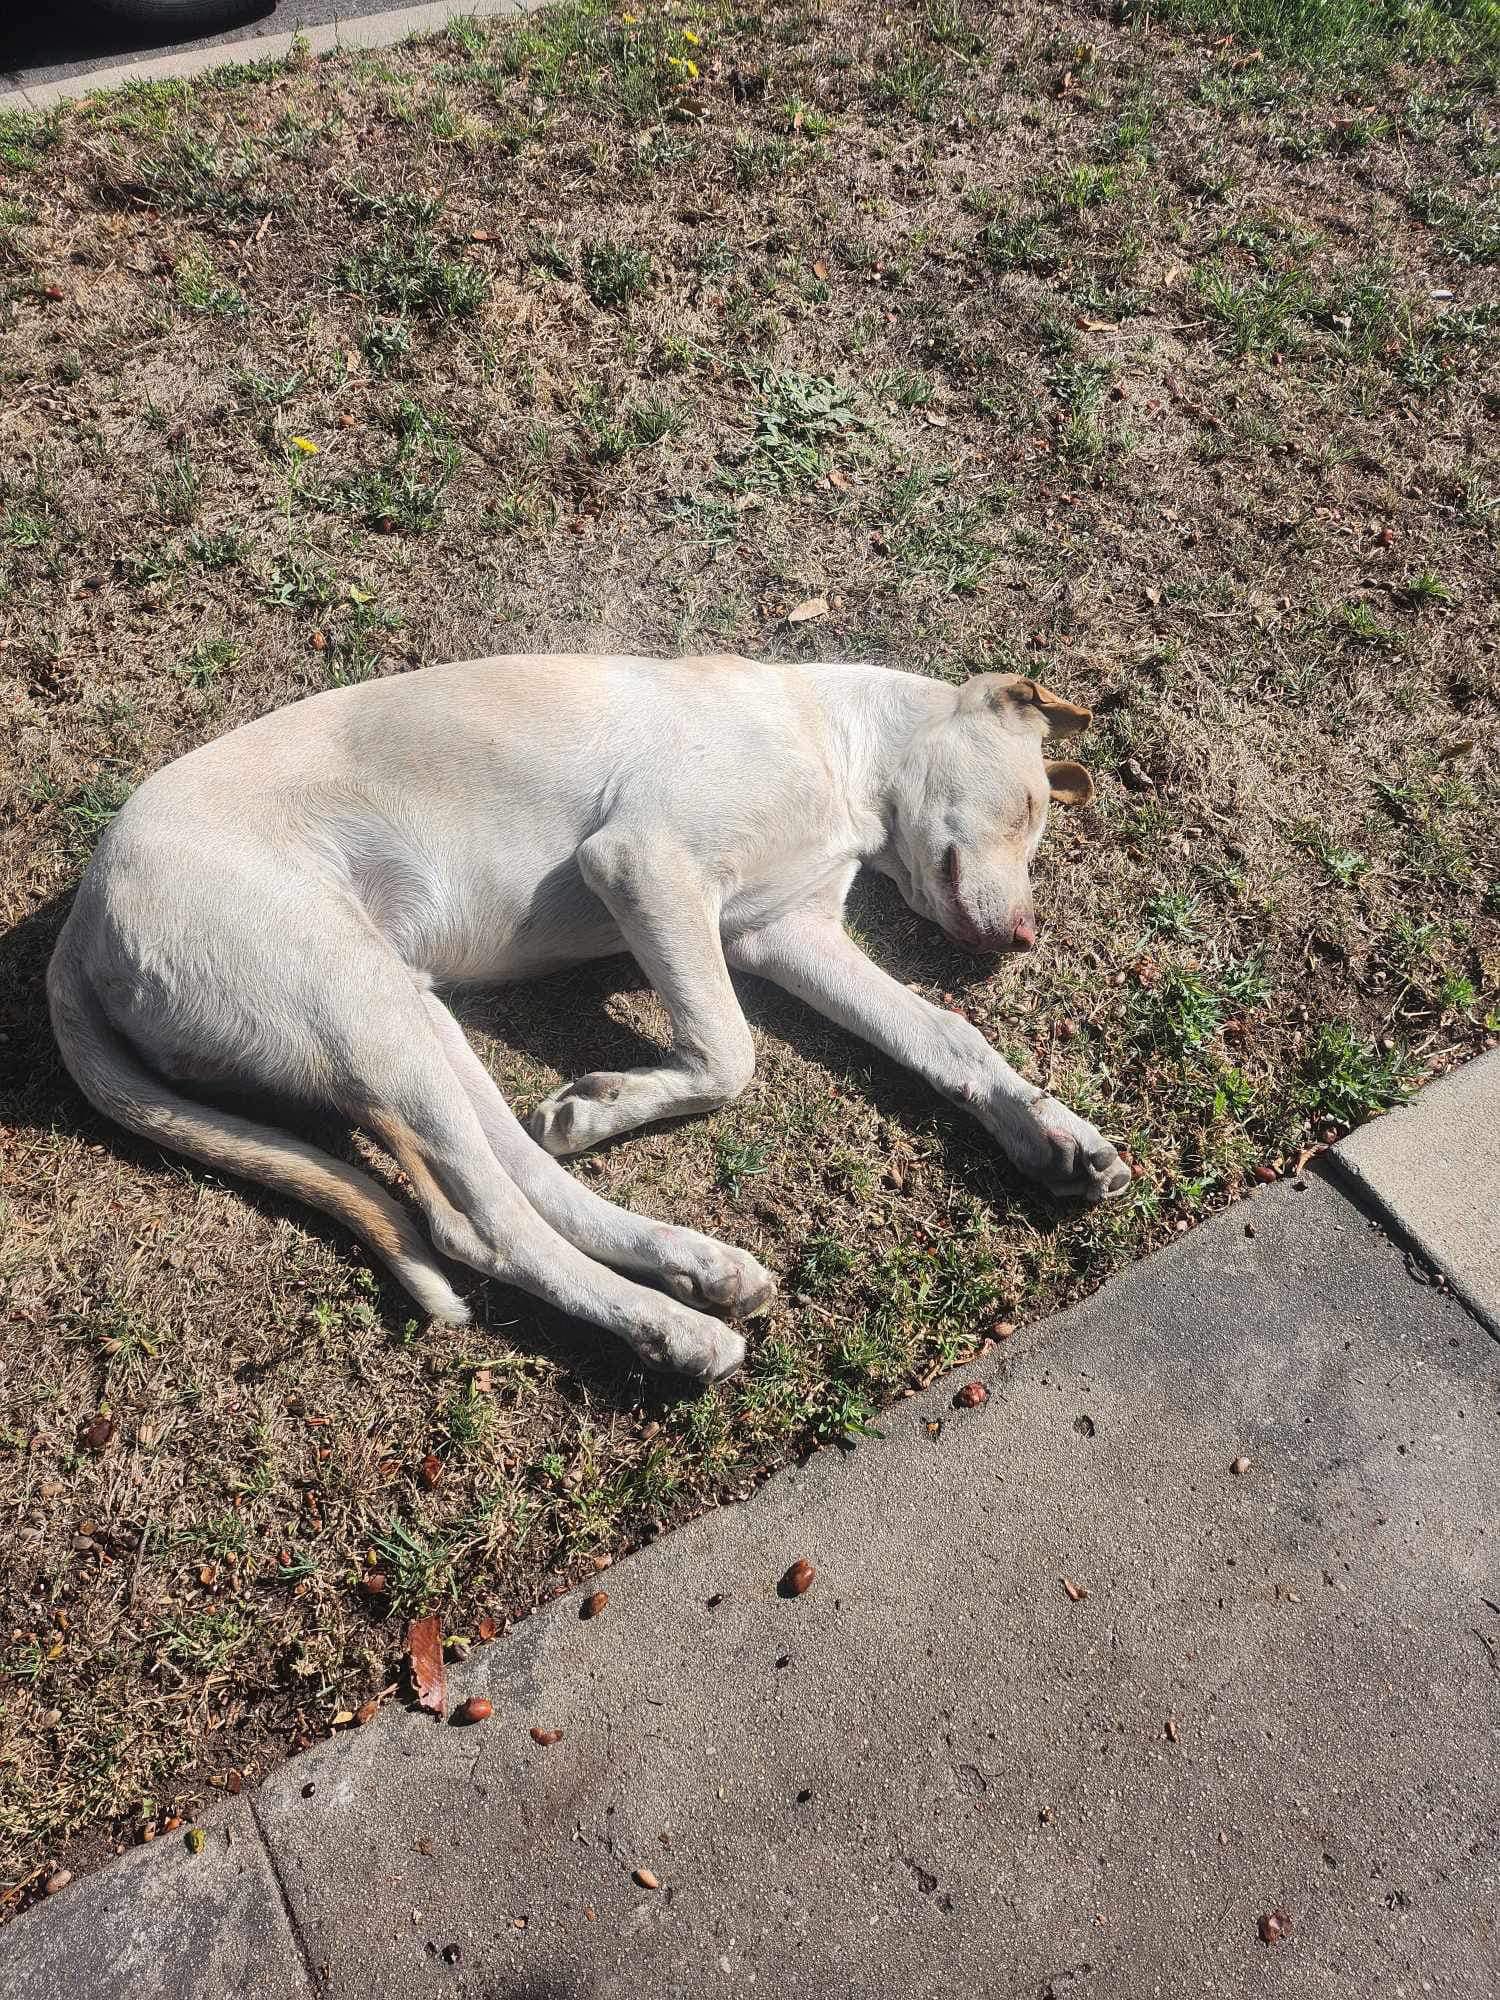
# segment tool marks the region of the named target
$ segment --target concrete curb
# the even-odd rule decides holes
[[[212,44],[144,58],[54,82],[42,83],[0,94],[0,112],[46,111],[60,104],[132,82],[184,81],[229,65],[273,62],[284,59],[300,41],[314,56],[342,49],[386,48],[412,38],[435,36],[457,18],[503,18],[532,12],[541,0],[435,0],[434,4],[412,6],[386,13],[316,25],[290,32]]]
[[[1500,1180],[1500,1049],[1471,1061],[1420,1091],[1413,1101],[1355,1130],[1329,1156],[1338,1175],[1373,1209],[1392,1234],[1422,1256],[1492,1335],[1500,1336],[1500,1206],[1493,1191]]]

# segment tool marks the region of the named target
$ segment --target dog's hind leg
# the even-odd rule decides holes
[[[649,1365],[710,1379],[731,1373],[744,1359],[744,1340],[733,1330],[661,1293],[633,1283],[585,1254],[549,1225],[503,1166],[445,1049],[425,997],[394,963],[384,978],[360,985],[358,1006],[321,1025],[337,1043],[341,1106],[392,1151],[416,1189],[436,1246],[447,1255],[618,1335]]]
[[[765,1310],[775,1293],[775,1281],[749,1253],[693,1231],[645,1218],[608,1201],[578,1181],[527,1134],[452,1013],[435,994],[425,1000],[444,1053],[458,1078],[497,1159],[544,1221],[586,1255],[625,1271],[655,1278],[686,1303],[747,1318]]]

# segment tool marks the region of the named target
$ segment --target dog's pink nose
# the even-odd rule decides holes
[[[1021,950],[1030,950],[1035,945],[1036,935],[1034,923],[1029,919],[1023,918],[1016,921],[1012,936],[1014,948]]]

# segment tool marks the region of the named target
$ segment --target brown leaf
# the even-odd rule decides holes
[[[818,279],[826,281],[829,274],[829,269],[826,259],[819,257],[813,261],[812,268],[813,273]]]
[[[852,482],[838,467],[832,467],[828,474],[829,484],[839,491],[852,490]]]
[[[828,614],[830,606],[826,596],[820,595],[801,602],[787,614],[786,623],[795,624],[823,618]]]
[[[1065,1575],[1061,1580],[1064,1591],[1071,1602],[1078,1603],[1086,1600],[1088,1596],[1088,1590]]]
[[[482,1642],[489,1643],[497,1636],[498,1628],[497,1622],[493,1616],[486,1614],[479,1619],[476,1627],[477,1635]]]
[[[609,1600],[607,1594],[601,1590],[596,1590],[585,1599],[581,1607],[580,1616],[589,1619],[597,1618],[608,1605]]]
[[[375,1719],[379,1712],[380,1704],[378,1699],[372,1698],[362,1703],[355,1712],[354,1718],[357,1725],[363,1727]]]
[[[446,1711],[446,1686],[441,1623],[437,1616],[429,1616],[409,1623],[407,1635],[407,1650],[410,1660],[412,1676],[420,1706],[441,1717]]]
[[[82,1427],[79,1434],[81,1442],[89,1449],[96,1452],[102,1452],[112,1439],[114,1432],[114,1422],[107,1416],[101,1415]]]
[[[421,1461],[419,1470],[423,1484],[430,1490],[437,1485],[442,1475],[442,1464],[435,1454],[427,1454]]]
[[[563,1740],[564,1731],[555,1729],[544,1729],[533,1725],[529,1732],[532,1739],[539,1745],[546,1747],[553,1745]]]

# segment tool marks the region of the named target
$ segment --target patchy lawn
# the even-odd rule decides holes
[[[816,1443],[859,1439],[886,1404],[1014,1322],[1045,1314],[1500,1032],[1496,398],[1496,45],[1493,6],[1189,0],[1177,7],[870,5],[653,8],[635,17],[589,4],[387,52],[229,71],[0,124],[0,679],[5,705],[0,993],[9,1121],[0,1130],[0,1902],[14,1909],[64,1852],[75,1866],[324,1731],[390,1682],[404,1617],[430,1607],[469,1637]],[[142,1147],[95,1121],[58,1071],[41,1001],[44,958],[92,839],[142,775],[200,740],[308,691],[457,656],[596,646],[881,659],[940,676],[1018,667],[1095,706],[1096,808],[1057,821],[1038,868],[1041,949],[986,976],[874,889],[855,921],[885,964],[964,1007],[1010,1056],[1127,1144],[1141,1171],[1131,1201],[1106,1213],[1062,1214],[1017,1186],[973,1127],[790,1001],[749,989],[761,1071],[723,1115],[633,1141],[577,1168],[614,1198],[747,1244],[783,1275],[784,1297],[738,1383],[693,1397],[624,1370],[618,1349],[476,1281],[472,1328],[430,1331],[331,1226]],[[471,1029],[521,1110],[569,1073],[634,1061],[664,1033],[657,1002],[620,963],[464,1003]],[[829,614],[791,626],[787,610],[822,595]]]

